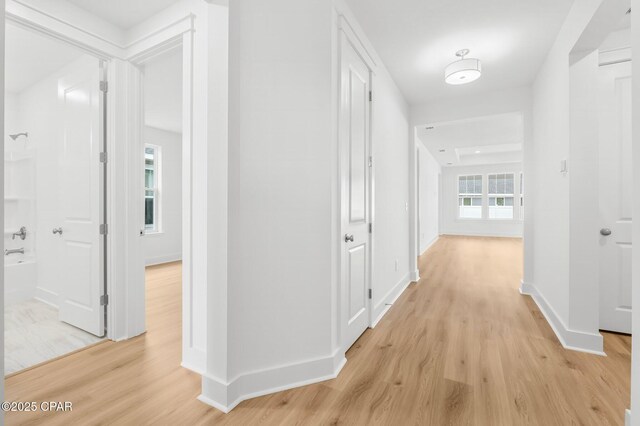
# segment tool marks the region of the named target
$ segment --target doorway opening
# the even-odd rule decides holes
[[[601,226],[599,240],[599,330],[631,335],[632,319],[632,277],[631,248],[633,188],[632,184],[631,95],[632,74],[630,13],[627,13],[621,21],[617,29],[611,32],[598,49],[597,91],[598,103],[598,197]]]
[[[106,335],[106,257],[105,196],[106,168],[104,164],[105,148],[106,63],[70,45],[8,21],[6,27],[5,92],[5,185],[4,262],[5,374],[11,374],[100,342]]]
[[[147,60],[140,67],[142,75],[143,107],[141,138],[142,143],[140,168],[143,172],[141,189],[144,216],[141,229],[143,253],[146,271],[145,282],[147,331],[152,331],[157,327],[164,327],[169,323],[174,324],[177,335],[175,340],[179,346],[182,285],[182,164],[183,133],[182,128],[183,68],[182,44]]]

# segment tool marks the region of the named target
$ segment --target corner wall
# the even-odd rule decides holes
[[[441,168],[439,164],[425,146],[420,142],[417,143],[418,157],[418,204],[419,254],[422,255],[438,238],[440,234],[440,223],[441,219],[440,215],[441,205],[440,201],[441,181]]]
[[[597,170],[597,140],[593,140],[594,129],[588,127],[593,121],[594,93],[584,89],[594,82],[592,73],[597,66],[597,54],[590,54],[607,36],[607,14],[611,27],[616,23],[610,18],[622,17],[627,7],[623,1],[586,0],[574,3],[551,50],[538,74],[533,87],[534,143],[534,164],[535,184],[527,187],[534,192],[534,198],[545,202],[534,203],[535,228],[534,281],[524,281],[523,292],[531,293],[565,347],[588,352],[602,353],[602,338],[598,330],[598,309],[599,297],[597,277],[597,222],[590,213],[598,206],[593,203],[593,170]],[[560,173],[560,162],[567,159],[568,173]]]
[[[227,363],[214,362],[203,375],[202,401],[227,412],[245,399],[336,377],[346,361],[337,322],[339,278],[336,255],[340,247],[338,204],[337,93],[337,13],[349,15],[350,23],[368,49],[372,48],[345,5],[319,0],[278,0],[266,3],[258,0],[240,0],[229,3],[229,95],[228,278],[226,315],[228,340]],[[377,57],[372,87],[374,92],[372,133],[376,200],[374,216],[373,317],[378,320],[409,282],[408,176],[406,170],[408,159],[408,105]],[[216,341],[209,332],[209,351],[215,349]],[[216,327],[216,319],[209,316],[208,328]]]
[[[379,66],[374,75],[372,87],[375,99],[373,103],[373,127],[372,132],[374,185],[373,238],[373,271],[372,275],[373,303],[372,319],[375,324],[410,282],[409,241],[409,177],[406,166],[409,158],[407,142],[409,138],[408,106],[401,93],[382,63],[378,62]]]

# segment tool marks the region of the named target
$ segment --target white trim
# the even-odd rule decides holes
[[[82,49],[93,55],[103,59],[117,58],[121,59],[125,59],[125,53],[118,43],[99,35],[83,29],[72,22],[38,9],[19,0],[8,0],[6,4],[6,19],[22,25],[42,33],[46,35],[66,42]]]
[[[631,413],[630,409],[626,409],[625,412],[625,426],[632,426]]]
[[[560,342],[565,349],[573,350],[597,355],[606,356],[603,350],[603,336],[599,333],[591,333],[568,329],[564,323],[544,297],[537,289],[534,285],[521,281],[520,294],[531,296],[544,316]]]
[[[440,236],[440,235],[435,236],[430,242],[428,242],[425,248],[421,250],[420,256],[421,256],[425,255],[428,250],[439,240]]]
[[[151,266],[158,265],[166,263],[174,262],[182,260],[182,253],[174,253],[174,254],[159,256],[154,257],[145,259],[145,266]]]
[[[517,233],[509,232],[476,232],[472,231],[464,232],[459,232],[455,231],[451,232],[445,230],[441,232],[441,236],[460,236],[483,237],[510,238],[522,238],[523,236],[522,232],[515,232]]]
[[[342,350],[337,350],[330,356],[304,361],[242,374],[227,382],[208,374],[203,374],[202,387],[202,394],[197,398],[202,402],[227,413],[237,406],[242,401],[265,395],[336,378],[346,363],[346,359]]]
[[[414,270],[415,271],[410,272],[410,276],[409,280],[412,282],[418,282],[420,279],[420,273],[418,269]]]
[[[336,139],[337,154],[338,204],[337,217],[341,236],[346,234],[347,214],[344,209],[343,176],[343,164],[345,160],[342,156],[341,123],[343,91],[342,80],[342,39],[352,46],[357,55],[362,59],[369,72],[369,90],[372,91],[376,65],[362,40],[356,33],[348,18],[343,15],[341,11],[336,8],[338,14],[337,25],[337,63],[338,67],[337,82],[337,96],[336,101],[338,133]],[[345,351],[351,346],[353,342],[346,342],[345,337],[348,329],[346,312],[348,308],[346,299],[341,296],[345,293],[345,250],[342,238],[337,240],[339,260],[339,271],[338,292],[339,296],[338,319],[338,327],[340,331],[339,346]],[[366,172],[368,177],[367,194],[367,210],[365,220],[375,228],[374,218],[375,212],[374,196],[375,178],[375,164],[371,165]],[[367,232],[368,253],[367,257],[368,265],[366,273],[368,291],[373,291],[373,258],[374,242],[373,233]],[[373,102],[369,101],[366,106],[369,117],[368,125],[369,131],[367,143],[369,156],[373,157]],[[374,318],[372,298],[367,298],[366,303],[368,310],[368,324],[372,324]]]
[[[372,309],[372,314],[373,320],[370,327],[374,328],[380,321],[395,302],[412,282],[409,278],[408,272],[399,282],[390,289],[387,293]]]
[[[57,309],[59,308],[59,294],[41,287],[36,287],[36,290],[34,298],[39,301],[44,303]]]
[[[6,19],[18,23],[74,45],[102,59],[111,59],[115,58],[134,61],[140,63],[154,55],[154,49],[158,46],[162,47],[167,43],[179,41],[184,33],[193,30],[195,14],[188,13],[177,19],[171,18],[160,21],[151,29],[133,37],[127,35],[137,33],[137,31],[124,32],[112,26],[114,32],[119,30],[120,34],[102,35],[83,27],[91,26],[91,23],[77,22],[58,16],[54,13],[39,9],[21,0],[8,0],[6,6]],[[138,26],[144,28],[146,21]],[[156,17],[150,17],[150,21]]]
[[[599,51],[599,59],[598,57],[599,66],[604,66],[624,62],[628,62],[632,60],[632,52],[631,47],[624,47],[622,48],[614,49],[602,51],[603,50]]]

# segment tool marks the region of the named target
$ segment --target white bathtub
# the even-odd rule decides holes
[[[5,257],[4,278],[4,288],[5,304],[11,304],[27,300],[33,298],[36,292],[36,264],[34,256],[19,254],[12,254]]]

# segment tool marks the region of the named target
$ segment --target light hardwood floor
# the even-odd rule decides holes
[[[605,334],[605,357],[564,350],[532,300],[517,293],[521,272],[521,241],[514,239],[443,237],[420,260],[422,281],[409,287],[374,330],[368,330],[347,353],[348,362],[337,379],[246,401],[227,416],[195,400],[200,390],[199,376],[180,367],[180,264],[148,268],[148,334],[120,343],[107,342],[7,379],[7,400],[35,401],[66,400],[74,402],[72,413],[8,413],[7,424],[87,425],[98,424],[138,425],[191,425],[204,424],[227,425],[351,424],[356,425],[572,425],[623,425],[623,414],[629,403],[630,373],[630,337]]]

